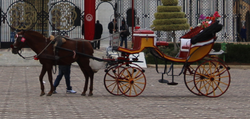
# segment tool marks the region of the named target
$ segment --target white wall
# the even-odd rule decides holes
[[[100,22],[103,26],[103,33],[102,37],[107,37],[109,35],[108,28],[108,23],[112,20],[114,16],[113,17],[114,12],[113,7],[108,3],[102,3],[98,8],[98,10],[96,12],[96,20],[99,20]]]

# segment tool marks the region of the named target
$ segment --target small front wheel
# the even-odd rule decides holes
[[[121,93],[118,87],[119,87],[118,78],[119,73],[125,68],[121,66],[116,66],[116,65],[114,66],[109,68],[105,70],[106,73],[104,77],[104,85],[106,89],[110,94],[117,95],[123,95],[123,93]]]
[[[118,82],[120,91],[125,95],[129,97],[135,97],[141,94],[144,90],[146,86],[146,78],[144,74],[145,71],[140,68],[134,67],[127,67],[120,72],[118,80],[119,80]]]

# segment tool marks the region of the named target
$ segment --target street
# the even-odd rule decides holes
[[[180,84],[173,86],[159,83],[158,81],[161,77],[161,75],[156,73],[155,69],[151,67],[145,69],[145,73],[147,80],[146,88],[142,94],[136,97],[116,96],[109,93],[104,87],[103,80],[105,74],[104,69],[102,69],[94,75],[94,95],[90,97],[88,96],[80,96],[83,89],[85,79],[78,66],[72,66],[71,70],[71,84],[73,88],[78,93],[74,94],[66,94],[66,88],[65,81],[63,78],[57,89],[58,94],[54,94],[51,96],[44,96],[40,97],[40,86],[38,78],[41,68],[41,66],[1,66],[0,69],[0,118],[5,119],[36,118],[34,119],[55,118],[66,119],[70,118],[89,119],[99,119],[106,118],[111,119],[124,118],[137,118],[150,119],[155,118],[160,119],[167,118],[171,119],[176,118],[188,118],[192,119],[211,118],[221,118],[225,119],[230,118],[236,118],[245,119],[250,117],[250,105],[249,86],[250,82],[248,72],[249,74],[249,69],[241,69],[233,68],[230,70],[231,78],[231,84],[227,92],[222,96],[215,98],[210,98],[202,96],[197,96],[191,93],[185,86],[183,79],[183,75],[174,78]],[[50,88],[47,76],[45,74],[45,91],[48,92]],[[166,79],[171,80],[170,77],[165,76]],[[181,69],[178,67],[177,71]],[[52,76],[55,78],[55,74]]]

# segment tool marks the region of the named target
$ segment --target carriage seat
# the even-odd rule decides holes
[[[192,44],[191,41],[191,39],[181,39],[181,45],[179,55],[178,57],[183,58],[187,58],[189,54],[190,49],[191,49],[195,47],[199,47],[204,46],[209,44],[214,43],[214,42],[217,38],[218,37],[214,37],[206,41],[197,42],[196,44]]]
[[[182,58],[186,58],[188,56],[189,50],[191,46],[190,45],[190,39],[186,38],[181,38],[180,41],[181,41],[180,45],[180,49],[179,56],[178,57]]]

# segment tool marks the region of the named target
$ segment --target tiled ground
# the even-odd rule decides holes
[[[230,71],[232,79],[230,88],[225,94],[217,98],[210,98],[202,96],[196,96],[188,91],[183,81],[183,75],[176,77],[177,86],[170,86],[166,84],[162,84],[158,83],[158,79],[160,79],[162,75],[156,73],[155,68],[147,68],[145,73],[147,80],[147,86],[143,93],[137,97],[114,96],[108,93],[103,85],[104,69],[100,70],[95,76],[94,81],[94,94],[92,97],[80,95],[83,89],[84,81],[84,77],[79,68],[72,65],[71,81],[73,89],[78,92],[75,94],[65,94],[66,89],[64,78],[57,89],[58,93],[51,96],[39,96],[40,92],[40,86],[38,78],[41,68],[40,66],[24,67],[26,66],[10,66],[8,67],[0,67],[0,119],[28,119],[32,118],[39,119],[49,118],[67,119],[71,118],[88,119],[97,119],[106,118],[111,119],[124,118],[137,118],[150,119],[155,118],[160,119],[167,118],[171,119],[176,118],[182,118],[199,119],[204,118],[208,119],[213,118],[224,118],[241,118],[243,119],[250,118],[250,100],[249,89],[250,91],[249,69],[231,69]],[[49,89],[49,84],[46,74],[45,79],[45,87],[47,93]]]

